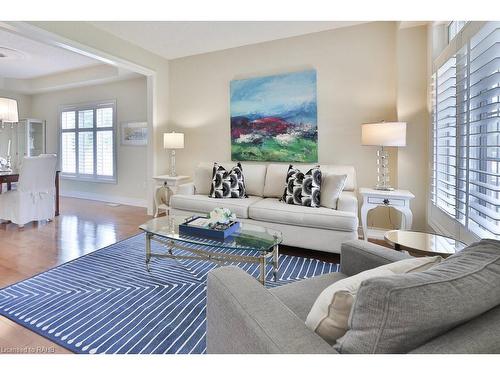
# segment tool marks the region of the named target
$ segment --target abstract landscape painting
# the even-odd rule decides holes
[[[308,70],[299,72],[249,79],[231,81],[230,87],[231,111],[231,142],[232,160],[243,161],[314,162],[318,161],[317,138],[317,113],[316,70]]]

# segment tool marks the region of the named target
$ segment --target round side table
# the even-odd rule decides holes
[[[435,234],[422,232],[398,230],[392,230],[385,233],[384,238],[389,244],[393,245],[395,250],[407,250],[410,254],[420,256],[433,256],[438,255],[445,258],[461,250],[467,246],[466,244],[457,240],[447,237]]]

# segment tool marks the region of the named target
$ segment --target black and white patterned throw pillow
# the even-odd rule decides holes
[[[247,197],[243,173],[242,167],[240,163],[228,171],[222,166],[217,163],[214,163],[211,188],[209,197],[216,198],[243,198]]]
[[[287,174],[286,183],[287,185],[281,200],[288,204],[301,205],[311,207],[320,207],[320,197],[321,181],[322,175],[319,166],[311,169],[306,173],[304,173],[290,165]]]

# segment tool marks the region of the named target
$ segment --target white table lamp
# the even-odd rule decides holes
[[[394,188],[389,185],[389,166],[388,168],[389,157],[388,153],[384,149],[384,147],[402,147],[406,146],[406,123],[402,122],[382,122],[376,123],[362,124],[362,145],[373,146],[378,146],[381,148],[377,152],[377,173],[378,171],[377,184],[374,189],[381,190],[394,190]]]
[[[175,177],[177,176],[175,168],[175,155],[176,149],[184,149],[184,133],[177,133],[173,132],[171,133],[164,133],[164,148],[171,150],[170,176]]]

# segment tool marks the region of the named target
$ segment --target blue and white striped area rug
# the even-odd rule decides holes
[[[138,235],[79,258],[23,281],[0,290],[0,314],[18,323],[75,353],[205,353],[206,313],[206,275],[215,265],[211,262],[192,260],[152,259],[151,264],[152,272],[148,273],[145,268],[145,241],[143,235]],[[267,275],[267,286],[272,287],[321,274],[338,271],[339,265],[300,257],[281,255],[279,278],[277,282],[272,281],[272,271],[270,266]],[[236,264],[254,276],[259,274],[258,264]],[[160,245],[153,242],[153,251],[160,251]]]

